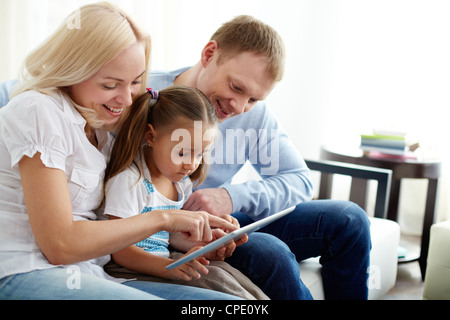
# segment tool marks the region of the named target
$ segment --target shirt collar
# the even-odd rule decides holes
[[[64,113],[67,114],[73,123],[81,126],[84,128],[87,123],[87,122],[81,114],[75,107],[74,104],[70,98],[61,93],[60,95],[63,107]]]
[[[76,108],[71,98],[61,93],[61,97],[64,113],[68,115],[68,116],[74,124],[78,125],[84,129],[87,124],[86,120]],[[97,128],[96,133],[97,137],[99,146],[99,150],[102,150],[109,142],[111,138],[107,131],[103,130],[98,130]]]

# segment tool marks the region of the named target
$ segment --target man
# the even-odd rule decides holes
[[[299,278],[297,261],[317,256],[321,256],[323,282],[326,299],[367,299],[368,291],[367,284],[370,249],[371,245],[368,219],[364,211],[354,204],[346,201],[311,201],[312,187],[308,167],[263,101],[282,77],[284,70],[285,51],[282,40],[275,30],[250,16],[240,16],[225,24],[215,33],[202,51],[201,60],[193,66],[170,72],[153,72],[148,86],[158,90],[174,84],[194,86],[202,90],[214,105],[220,122],[218,138],[215,143],[207,180],[191,197],[185,205],[185,210],[203,210],[222,217],[233,215],[242,226],[291,206],[297,206],[294,212],[262,229],[259,234],[252,234],[247,244],[237,248],[226,261],[245,274],[272,299],[312,299],[309,291]],[[231,185],[231,180],[248,159],[261,176],[261,180]],[[7,104],[5,89],[7,83],[0,87],[0,106]]]
[[[207,180],[193,195],[184,206],[188,210],[204,210],[218,216],[234,215],[242,226],[296,204],[296,211],[259,231],[273,235],[287,244],[294,257],[285,256],[291,265],[293,259],[302,260],[310,257],[321,256],[325,295],[327,299],[366,299],[368,294],[367,281],[367,270],[369,266],[370,238],[369,224],[365,212],[351,202],[331,201],[311,201],[312,189],[307,166],[262,100],[266,98],[283,75],[285,54],[282,39],[272,28],[249,16],[240,16],[225,24],[213,35],[202,51],[201,60],[192,67],[170,72],[153,73],[150,79],[152,88],[160,89],[173,84],[194,86],[202,90],[215,106],[220,125],[220,132],[212,157],[212,161]],[[251,274],[264,273],[262,265],[271,258],[263,248],[251,248],[239,247],[227,261],[247,275],[268,293],[263,280],[252,278]],[[242,184],[230,185],[232,178],[242,167],[248,159],[263,178],[259,181],[249,181]],[[276,241],[273,245],[280,245],[280,252],[285,249]],[[282,276],[277,280],[283,282]]]

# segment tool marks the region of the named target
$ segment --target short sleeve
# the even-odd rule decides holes
[[[128,218],[142,213],[143,209],[143,205],[145,202],[145,190],[142,190],[142,184],[139,178],[139,175],[131,169],[126,169],[108,181],[105,188],[105,206],[104,215],[109,216],[114,216],[120,218]]]
[[[11,162],[11,168],[16,167],[21,159],[25,156],[32,157],[37,153],[41,153],[41,160],[46,167],[59,169],[65,171],[65,164],[67,156],[70,152],[70,148],[73,138],[68,131],[69,122],[64,112],[64,107],[51,97],[33,92],[29,92],[19,96],[3,109],[0,118],[0,131],[5,145],[10,154]]]

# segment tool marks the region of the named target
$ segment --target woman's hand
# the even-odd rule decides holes
[[[212,229],[219,228],[228,233],[238,229],[237,226],[223,219],[201,211],[196,212],[175,210],[159,211],[161,219],[161,230],[165,230],[169,232],[178,232],[184,235],[188,241],[195,242],[204,242],[209,243],[214,239]],[[154,214],[155,212],[150,213]]]

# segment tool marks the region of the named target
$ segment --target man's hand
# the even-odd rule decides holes
[[[192,194],[185,204],[183,208],[184,210],[195,211],[205,211],[213,215],[223,218],[232,214],[233,210],[232,200],[226,189],[222,188],[218,188],[214,189],[204,189],[198,190]]]
[[[183,209],[193,211],[205,211],[215,216],[222,217],[233,213],[233,203],[229,194],[228,195],[228,191],[222,188],[216,189],[203,189],[195,191],[189,198],[184,205]]]

